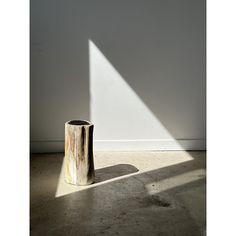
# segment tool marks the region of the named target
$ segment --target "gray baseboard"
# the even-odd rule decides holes
[[[146,150],[151,151],[162,151],[167,150],[165,151],[178,150],[206,150],[206,139],[192,139],[162,140],[158,139],[156,140],[94,140],[94,151],[142,151]],[[36,153],[59,152],[64,152],[64,141],[50,141],[30,141],[30,149],[31,153]]]

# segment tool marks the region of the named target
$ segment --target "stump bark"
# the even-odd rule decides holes
[[[88,185],[93,183],[95,179],[94,167],[93,154],[93,130],[94,126],[90,122],[81,120],[73,120],[65,123],[65,178],[66,182],[71,184],[78,185]]]

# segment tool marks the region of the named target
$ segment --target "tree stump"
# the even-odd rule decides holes
[[[93,183],[95,178],[93,156],[93,124],[87,121],[79,120],[73,120],[65,123],[65,178],[66,182],[71,184],[78,185],[88,185]]]

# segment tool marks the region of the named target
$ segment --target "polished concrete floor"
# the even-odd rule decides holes
[[[92,185],[79,187],[71,185],[65,183],[63,177],[63,153],[51,154],[31,154],[30,163],[30,234],[43,236],[48,235],[80,235],[120,235],[193,236],[205,235],[206,227],[206,152],[187,152],[179,151],[177,152],[95,152],[94,158],[96,171],[96,183]]]

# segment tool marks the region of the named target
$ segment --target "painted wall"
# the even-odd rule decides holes
[[[205,149],[206,117],[205,109],[206,91],[205,64],[205,0],[134,0],[120,1],[116,0],[84,1],[43,0],[39,1],[31,0],[31,80],[30,84],[31,94],[30,108],[31,118],[31,151],[35,152],[58,151],[64,151],[64,124],[67,120],[76,119],[84,119],[91,120],[95,125],[95,149],[134,150],[146,149],[151,150],[178,150],[185,149],[192,150],[196,149],[201,150]]]

